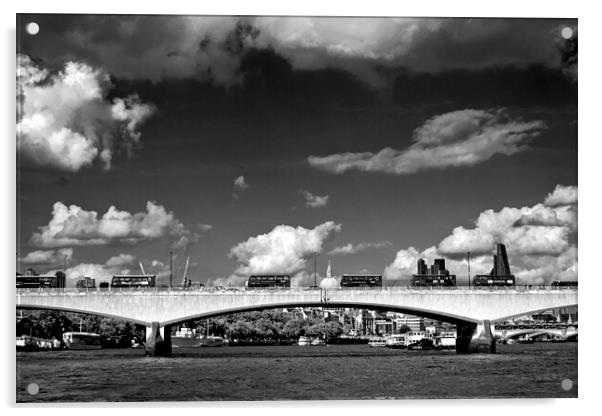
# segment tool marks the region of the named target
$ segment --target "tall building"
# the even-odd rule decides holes
[[[412,286],[456,286],[456,276],[451,274],[445,267],[445,259],[441,258],[435,259],[433,264],[429,268],[424,259],[420,258],[417,262],[417,273],[412,276]]]
[[[426,263],[424,259],[420,258],[417,262],[417,274],[421,275],[425,275],[428,274],[428,268]]]
[[[501,243],[496,243],[496,254],[493,255],[493,267],[490,274],[475,276],[474,281],[473,280],[475,286],[515,286],[515,277],[511,272],[505,245]]]

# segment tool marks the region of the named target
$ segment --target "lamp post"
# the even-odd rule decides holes
[[[317,287],[317,252],[314,252],[314,287]]]
[[[470,289],[471,285],[470,266],[470,252],[467,252],[468,270],[468,286]]]
[[[170,251],[170,282],[169,286],[170,290],[172,288],[173,272],[173,253],[174,252]]]

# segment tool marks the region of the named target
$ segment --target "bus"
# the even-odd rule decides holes
[[[156,275],[115,275],[112,279],[111,284],[111,288],[152,288],[156,287]]]
[[[246,284],[246,288],[247,290],[267,288],[290,288],[290,275],[251,275]]]
[[[342,288],[349,287],[382,287],[382,275],[374,274],[343,274],[340,284]]]

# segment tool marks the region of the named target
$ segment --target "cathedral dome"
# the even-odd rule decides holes
[[[340,285],[336,278],[332,277],[326,277],[319,283],[320,288],[327,289],[340,288]]]

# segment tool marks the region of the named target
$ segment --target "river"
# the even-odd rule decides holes
[[[141,349],[123,349],[84,351],[17,352],[17,402],[162,401],[287,400],[443,398],[534,398],[577,397],[577,343],[536,343],[532,344],[498,345],[498,354],[457,355],[454,351],[411,351],[370,348],[366,345],[225,347],[217,348],[174,348],[172,358],[145,358]]]

